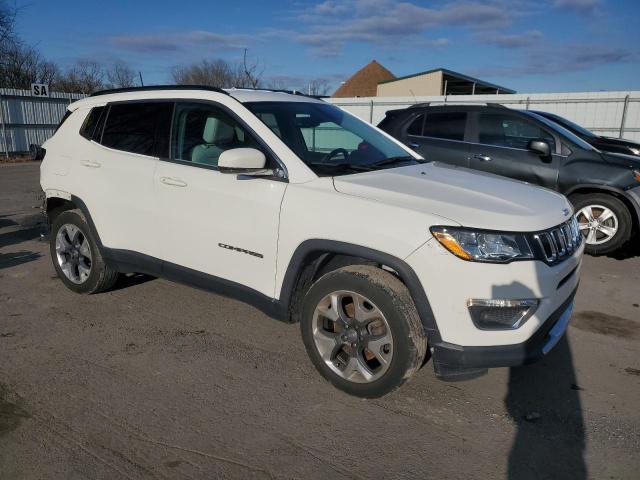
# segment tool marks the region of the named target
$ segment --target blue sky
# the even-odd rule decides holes
[[[399,76],[439,67],[448,68],[523,92],[548,92],[640,89],[640,0],[475,0],[433,1],[354,0],[337,1],[267,0],[218,1],[74,0],[30,0],[21,3],[18,30],[23,39],[39,48],[43,55],[65,66],[79,59],[123,60],[142,73],[146,83],[164,83],[169,81],[172,66],[202,59],[240,60],[246,46],[252,59],[258,60],[265,77],[276,78],[291,88],[299,88],[312,78],[326,78],[335,86],[369,61],[376,59]]]

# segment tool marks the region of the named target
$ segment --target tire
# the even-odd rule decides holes
[[[303,300],[301,320],[301,333],[304,344],[311,361],[322,376],[340,390],[357,397],[374,398],[388,394],[399,387],[422,367],[427,348],[426,335],[409,291],[399,279],[387,271],[369,265],[351,265],[328,273],[316,281],[311,287]]]
[[[585,249],[586,253],[595,256],[608,254],[618,250],[631,238],[633,226],[632,216],[625,204],[614,196],[602,193],[578,195],[570,197],[575,209],[578,221],[586,242]],[[609,216],[602,223],[598,219],[602,216]],[[589,221],[590,215],[593,221]]]
[[[106,265],[93,235],[80,210],[67,210],[56,216],[52,224],[50,239],[50,251],[53,264],[58,276],[69,289],[77,293],[86,294],[96,293],[107,290],[113,286],[118,278],[118,272]]]

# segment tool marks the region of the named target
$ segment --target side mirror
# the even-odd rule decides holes
[[[266,158],[263,152],[253,148],[236,148],[224,151],[219,157],[218,162],[219,171],[223,173],[242,174],[250,174],[262,171],[264,173],[266,162]]]
[[[550,146],[548,142],[544,140],[534,140],[529,141],[527,148],[532,151],[538,154],[544,158],[549,158],[551,155],[551,151]]]

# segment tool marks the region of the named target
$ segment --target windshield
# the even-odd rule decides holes
[[[545,112],[534,112],[555,122],[566,128],[579,135],[585,136],[589,138],[594,138],[598,137],[594,133],[579,125],[567,119],[554,114],[549,113]]]
[[[531,116],[544,123],[548,127],[552,129],[557,133],[564,139],[568,140],[577,146],[582,149],[591,151],[595,151],[596,149],[588,143],[567,129],[555,122],[541,115],[531,111],[522,111]]]
[[[368,124],[334,106],[327,103],[295,102],[251,102],[243,104],[250,110],[277,135],[317,174],[321,176],[345,174],[424,162],[411,156],[408,152],[374,128]]]

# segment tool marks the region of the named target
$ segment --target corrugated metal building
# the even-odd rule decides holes
[[[7,89],[0,89],[0,152],[20,153],[27,152],[30,144],[41,144],[53,134],[67,107],[72,102],[85,96],[81,94],[70,94],[55,92],[50,92],[50,97],[34,97],[29,90]]]
[[[453,95],[514,94],[514,90],[446,69],[439,68],[385,81],[378,83],[376,96],[381,97],[418,96]]]

